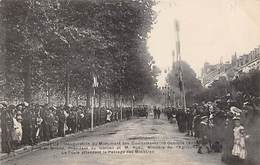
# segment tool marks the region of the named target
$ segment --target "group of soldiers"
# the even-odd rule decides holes
[[[33,145],[39,142],[44,141],[48,141],[53,138],[58,137],[63,137],[67,134],[75,133],[91,127],[91,115],[90,108],[83,106],[74,106],[70,105],[66,106],[53,106],[34,104],[29,104],[25,102],[17,105],[9,105],[5,102],[0,103],[1,127],[1,152],[5,153],[9,153],[18,148],[25,145]],[[94,109],[94,126],[102,124],[116,120],[119,120],[119,109],[103,107]],[[129,113],[126,113],[132,109],[130,108],[125,108],[122,115],[123,118],[128,118]]]

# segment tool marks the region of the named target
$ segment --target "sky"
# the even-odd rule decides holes
[[[223,62],[230,61],[232,55],[236,54],[238,55],[246,54],[260,45],[260,0],[157,0],[158,4],[153,8],[157,13],[157,18],[150,35],[148,42],[148,47],[151,54],[154,58],[156,65],[162,70],[162,74],[159,77],[159,85],[162,86],[165,84],[165,79],[166,75],[164,71],[170,69],[173,61],[172,55],[172,51],[175,50],[176,34],[174,26],[174,20],[178,20],[180,27],[181,57],[184,61],[188,62],[197,74],[197,76],[200,76],[201,70],[205,62],[212,64],[220,63],[221,58]]]

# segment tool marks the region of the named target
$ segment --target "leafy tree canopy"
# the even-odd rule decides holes
[[[191,103],[195,102],[194,98],[195,94],[202,90],[202,86],[200,80],[197,79],[194,71],[190,66],[189,64],[184,61],[179,62],[181,63],[174,63],[174,69],[170,71],[170,72],[167,76],[167,82],[172,88],[175,92],[177,97],[179,97],[180,93],[179,80],[179,70],[180,66],[178,65],[181,65],[182,69],[182,76],[185,89],[187,104],[188,105],[193,104]]]
[[[6,89],[8,97],[24,97],[24,99],[30,101],[30,96],[39,91],[49,88],[55,92],[63,93],[67,82],[70,84],[70,90],[75,92],[80,95],[84,95],[91,90],[93,81],[93,74],[98,77],[100,91],[121,94],[131,95],[136,94],[141,96],[150,91],[155,86],[157,74],[154,74],[153,69],[152,58],[148,52],[146,44],[151,27],[155,18],[154,12],[151,7],[155,4],[152,0],[110,1],[85,1],[63,0],[2,0],[1,5],[2,17],[5,28],[6,38],[5,46],[7,54],[5,59],[7,80]]]

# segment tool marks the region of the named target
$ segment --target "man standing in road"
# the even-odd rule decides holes
[[[155,105],[153,108],[154,119],[158,118],[157,117],[157,109]]]
[[[158,117],[159,120],[160,118],[161,111],[159,107],[158,107],[157,111],[158,115],[157,113]]]
[[[186,119],[187,125],[187,134],[185,135],[189,136],[193,136],[193,128],[192,130],[193,126],[193,120],[194,116],[192,112],[191,113],[191,109],[187,108],[186,115],[186,117],[187,121]]]

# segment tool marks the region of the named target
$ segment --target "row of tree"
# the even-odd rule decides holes
[[[185,96],[188,107],[189,106],[196,102],[196,94],[200,93],[200,92],[203,88],[201,84],[200,80],[197,79],[196,74],[189,64],[184,61],[179,61],[181,62],[177,62],[173,63],[173,68],[168,74],[166,79],[167,83],[172,88],[174,92],[176,97],[176,101],[179,100],[179,103],[182,104],[182,100],[180,96],[183,91],[180,90],[184,90],[186,97]],[[184,89],[182,89],[182,83],[184,83]],[[182,72],[182,77],[180,80],[180,75]],[[181,66],[181,73],[180,70],[180,64]]]
[[[221,99],[227,95],[231,95],[232,100],[229,101],[235,101],[238,103],[238,107],[242,108],[244,102],[248,102],[252,105],[255,104],[259,104],[260,90],[260,71],[258,70],[254,70],[248,73],[242,73],[238,76],[233,79],[233,80],[229,81],[224,77],[220,78],[219,80],[215,80],[208,89],[204,89],[196,95],[197,100],[200,101],[210,101],[218,99]]]
[[[234,101],[238,103],[237,107],[242,107],[243,103],[247,101],[253,104],[259,104],[260,90],[259,86],[260,82],[260,70],[254,70],[248,73],[242,73],[236,77],[232,80],[228,80],[224,77],[220,77],[220,79],[213,82],[209,88],[203,88],[199,79],[197,79],[194,71],[186,62],[182,61],[179,63],[175,63],[172,71],[168,74],[167,78],[167,82],[174,92],[176,96],[176,100],[181,100],[180,95],[181,91],[179,75],[178,65],[182,65],[182,83],[184,83],[185,89],[185,93],[188,107],[194,103],[198,103],[210,101],[214,101],[218,99],[224,99],[227,95],[231,95],[232,100],[229,101]]]
[[[156,88],[156,78],[158,71],[147,49],[146,42],[153,23],[155,18],[155,14],[151,7],[155,4],[152,0],[131,0],[127,1],[121,0],[114,1],[68,0],[1,0],[1,16],[5,37],[4,53],[6,82],[4,88],[5,96],[10,99],[18,98],[26,101],[31,102],[34,95],[40,91],[45,91],[50,95],[60,95],[65,96],[66,104],[68,104],[71,95],[87,97],[92,93],[93,87],[93,77],[97,77],[99,94],[105,93],[109,93],[115,96],[122,96],[128,98],[141,98],[150,91]]]

